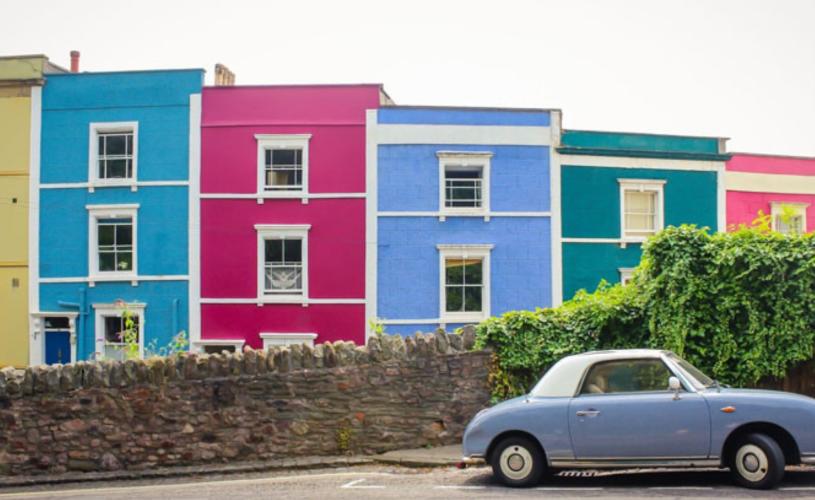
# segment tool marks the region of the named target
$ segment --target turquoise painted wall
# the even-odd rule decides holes
[[[656,179],[665,180],[664,191],[665,226],[685,224],[695,224],[701,227],[717,228],[717,173],[712,171],[687,171],[650,168],[636,169],[563,165],[561,174],[562,198],[562,238],[620,238],[620,195],[618,179]],[[563,243],[563,298],[568,301],[579,288],[594,290],[602,278],[613,283],[619,281],[619,268],[634,267],[639,263],[642,245],[629,243],[622,249],[619,243]]]

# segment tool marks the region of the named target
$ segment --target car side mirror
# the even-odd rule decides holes
[[[682,387],[680,380],[674,376],[669,377],[669,389],[674,392],[673,400],[679,400],[680,398],[679,393]]]

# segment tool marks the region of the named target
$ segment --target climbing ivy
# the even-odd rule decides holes
[[[707,229],[691,226],[669,227],[644,243],[642,261],[627,286],[602,284],[593,292],[582,291],[558,308],[515,311],[487,320],[478,326],[476,348],[490,347],[495,354],[492,377],[494,397],[500,399],[525,393],[548,367],[563,356],[584,351],[611,348],[653,347],[673,350],[724,383],[748,386],[767,376],[783,377],[792,365],[812,358],[815,339],[815,236],[808,234],[787,236],[771,231],[768,216],[762,214],[752,225],[733,228],[732,232],[711,234]]]

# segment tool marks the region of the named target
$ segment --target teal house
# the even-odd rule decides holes
[[[719,231],[725,230],[725,194],[724,179],[726,139],[714,137],[698,137],[591,131],[563,130],[558,151],[560,193],[554,193],[559,200],[561,227],[554,230],[555,235],[560,232],[561,269],[555,268],[556,279],[562,280],[562,297],[555,297],[555,303],[570,299],[581,288],[592,292],[602,280],[625,283],[640,260],[643,241],[665,227],[689,223]]]

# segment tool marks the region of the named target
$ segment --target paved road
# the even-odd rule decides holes
[[[754,491],[733,487],[726,472],[664,472],[603,474],[595,477],[561,476],[551,478],[537,488],[524,490],[511,489],[495,484],[488,468],[454,469],[411,469],[371,466],[367,467],[232,476],[106,483],[91,483],[11,490],[0,490],[0,498],[40,499],[47,498],[71,499],[76,498],[121,500],[133,498],[182,499],[315,498],[323,500],[352,498],[356,500],[402,498],[561,498],[580,497],[629,499],[633,497],[664,498],[815,498],[815,471],[788,471],[786,480],[780,489],[772,491]]]

